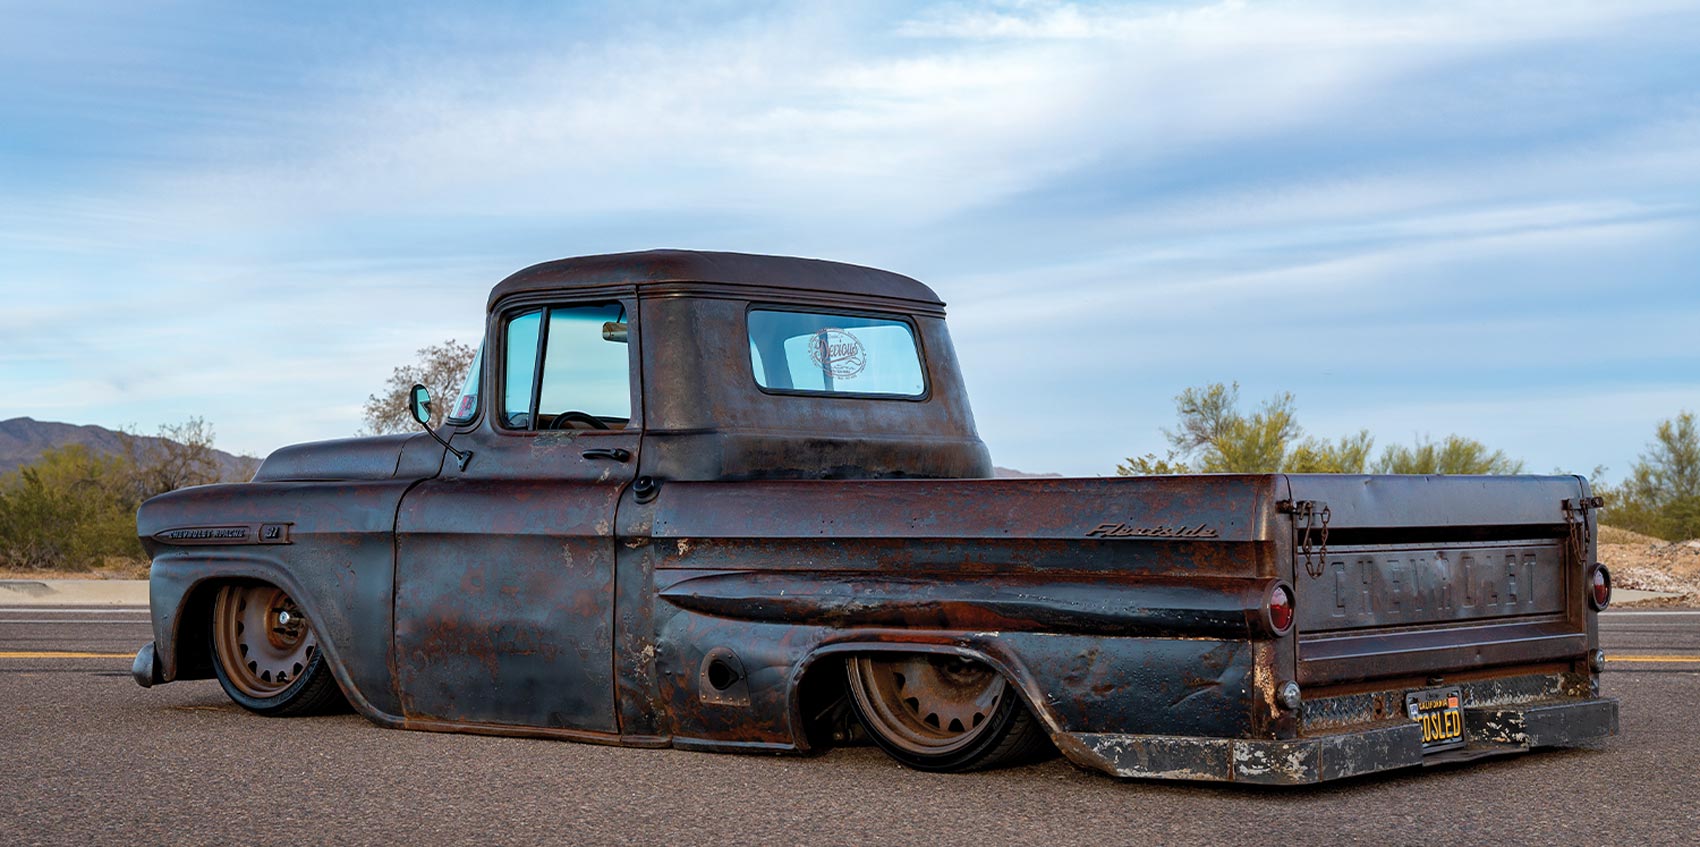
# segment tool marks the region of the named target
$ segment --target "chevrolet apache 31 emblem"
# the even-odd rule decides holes
[[[1140,537],[1145,538],[1218,538],[1219,532],[1205,523],[1194,526],[1181,525],[1177,526],[1134,527],[1123,523],[1102,523],[1087,533],[1086,537],[1113,538]]]
[[[290,533],[292,522],[251,525],[195,526],[171,528],[154,533],[152,539],[172,546],[211,545],[291,544]]]

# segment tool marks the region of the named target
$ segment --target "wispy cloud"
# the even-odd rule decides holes
[[[352,432],[359,402],[420,345],[476,332],[486,288],[514,267],[565,254],[671,245],[821,255],[915,272],[947,296],[984,433],[1002,462],[1039,470],[1108,471],[1116,457],[1154,447],[1175,391],[1199,380],[1240,378],[1256,390],[1296,389],[1316,420],[1395,419],[1429,431],[1510,432],[1492,408],[1444,403],[1472,392],[1680,395],[1700,362],[1672,339],[1700,310],[1691,275],[1700,225],[1700,65],[1690,50],[1700,16],[1683,3],[953,3],[895,4],[571,6],[550,10],[339,10],[333,18],[187,4],[129,11],[66,6],[0,33],[0,283],[19,308],[0,316],[8,412],[83,419],[121,409],[126,423],[207,414],[231,447],[263,452],[284,441]],[[1532,464],[1557,464],[1569,448],[1622,468],[1643,436],[1618,423],[1609,438],[1577,425],[1529,448]],[[1376,417],[1368,400],[1402,384],[1435,400]],[[1618,370],[1556,365],[1590,345]],[[1036,408],[1066,437],[1030,438]],[[277,416],[278,395],[300,400]]]
[[[560,213],[566,196],[589,197],[597,210],[709,207],[759,211],[792,204],[831,215],[894,214],[917,223],[1043,184],[1047,178],[1107,156],[1172,159],[1177,147],[1253,138],[1318,119],[1399,75],[1473,53],[1583,35],[1650,13],[1644,8],[1536,4],[1419,10],[1297,9],[1229,3],[1162,11],[1038,4],[889,21],[816,10],[686,38],[666,30],[589,50],[517,52],[489,62],[414,57],[349,72],[351,94],[332,104],[302,103],[314,115],[274,115],[270,120],[294,132],[289,144],[244,140],[277,158],[233,161],[167,177],[179,199],[228,214],[485,209],[486,215]],[[877,47],[872,52],[834,38],[847,28]],[[923,41],[881,40],[881,27]]]

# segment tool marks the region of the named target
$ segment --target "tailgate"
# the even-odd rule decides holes
[[[1437,677],[1489,668],[1581,659],[1592,640],[1591,616],[1584,614],[1581,578],[1593,556],[1590,516],[1572,508],[1589,493],[1578,477],[1531,477],[1293,475],[1289,479],[1293,517],[1293,582],[1296,590],[1298,675],[1303,684],[1330,684],[1400,677]]]

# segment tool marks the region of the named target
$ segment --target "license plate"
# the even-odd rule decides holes
[[[1461,702],[1461,691],[1457,688],[1443,688],[1411,692],[1406,695],[1406,709],[1410,719],[1419,724],[1422,730],[1422,745],[1425,752],[1452,748],[1466,743]]]

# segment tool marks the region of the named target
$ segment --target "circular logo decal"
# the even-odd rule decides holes
[[[827,328],[816,333],[810,345],[810,359],[825,372],[838,379],[856,377],[867,365],[867,353],[860,341],[846,330]]]

